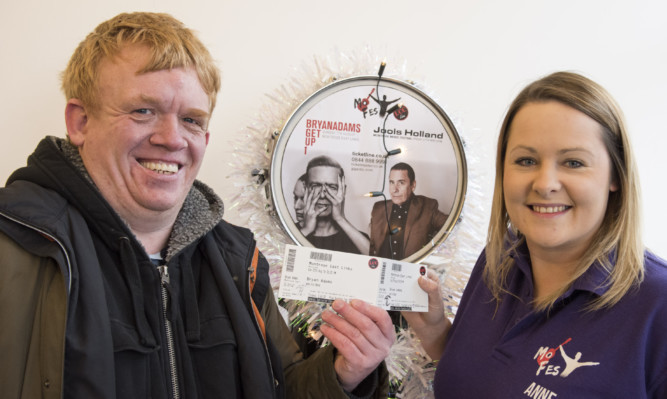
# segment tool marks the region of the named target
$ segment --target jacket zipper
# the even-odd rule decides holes
[[[161,289],[164,321],[167,340],[167,345],[170,369],[170,374],[174,399],[180,399],[178,376],[176,368],[175,347],[171,323],[167,317],[168,302],[169,298],[168,291],[168,286],[170,282],[170,278],[168,272],[168,268],[166,265],[158,266],[161,279]]]

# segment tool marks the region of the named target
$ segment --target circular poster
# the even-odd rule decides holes
[[[358,76],[333,82],[314,93],[296,108],[273,143],[270,176],[271,197],[283,228],[297,244],[325,249],[417,262],[425,257],[445,240],[459,218],[465,197],[467,173],[463,145],[453,124],[445,112],[427,95],[409,83],[394,79],[369,76]]]

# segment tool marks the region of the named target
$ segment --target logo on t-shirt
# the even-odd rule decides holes
[[[536,376],[558,376],[565,378],[581,367],[592,366],[596,366],[600,364],[599,362],[581,360],[583,356],[582,352],[577,352],[574,356],[570,356],[564,347],[573,340],[570,336],[559,345],[555,347],[544,346],[539,348],[534,356],[538,366],[536,372]],[[556,398],[557,394],[545,387],[533,382],[524,390],[523,394],[530,398]],[[563,362],[556,365],[551,362],[559,355]]]
[[[572,357],[567,354],[563,347],[573,339],[571,337],[566,339],[563,343],[554,348],[546,347],[540,347],[534,357],[538,364],[536,375],[540,375],[543,373],[547,375],[559,375],[564,378],[570,375],[575,370],[584,366],[595,366],[599,365],[599,362],[581,361],[582,356],[582,352],[578,352]],[[549,364],[556,354],[558,351],[566,366],[561,370],[561,366],[554,366]]]

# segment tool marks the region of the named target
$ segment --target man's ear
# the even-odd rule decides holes
[[[69,139],[74,145],[78,147],[82,146],[85,140],[85,130],[88,120],[88,114],[82,102],[79,99],[73,98],[67,101],[65,112],[65,120]]]

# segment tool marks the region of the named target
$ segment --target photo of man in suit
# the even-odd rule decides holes
[[[392,166],[389,175],[389,188],[391,200],[378,201],[374,205],[371,213],[370,232],[370,245],[369,254],[392,259],[404,259],[410,256],[431,242],[447,220],[448,215],[439,210],[437,200],[421,195],[414,194],[416,187],[415,172],[409,164],[402,162]]]

